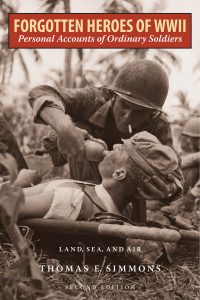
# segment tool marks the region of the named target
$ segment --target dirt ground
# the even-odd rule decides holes
[[[82,300],[86,299],[90,300],[97,299],[103,300],[112,299],[120,300],[143,299],[162,299],[166,300],[175,299],[182,299],[186,300],[195,299],[199,299],[199,246],[198,242],[185,242],[180,243],[174,255],[172,264],[163,266],[160,272],[142,273],[126,274],[102,272],[95,273],[81,273],[75,272],[72,274],[61,272],[47,273],[43,273],[49,287],[49,291],[48,296],[43,297],[38,295],[35,290],[31,288],[29,279],[23,276],[19,267],[19,261],[13,248],[9,243],[2,244],[0,250],[0,263],[1,267],[0,276],[0,300],[25,299],[32,300],[41,299],[66,300],[73,299]],[[51,258],[43,252],[35,254],[35,258],[39,263],[45,260],[50,264],[55,264],[60,263],[55,259]]]

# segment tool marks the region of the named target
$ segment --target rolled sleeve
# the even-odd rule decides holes
[[[45,124],[44,120],[42,120],[40,113],[43,108],[47,106],[58,109],[62,111],[70,116],[74,122],[78,122],[87,121],[95,111],[99,109],[105,103],[105,99],[102,94],[102,89],[100,88],[89,87],[81,88],[66,88],[58,87],[60,88],[55,88],[45,85],[36,87],[29,92],[28,99],[30,104],[33,110],[34,121],[37,123],[41,123]]]
[[[33,110],[33,115],[35,123],[39,123],[43,124],[45,123],[43,119],[41,118],[40,113],[44,106],[45,108],[46,106],[55,108],[65,112],[65,107],[64,102],[62,98],[62,95],[55,89],[49,86],[39,86],[34,88],[30,91],[28,96],[28,100]]]

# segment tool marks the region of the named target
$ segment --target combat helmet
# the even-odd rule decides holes
[[[192,137],[200,138],[200,117],[196,116],[191,116],[187,122],[186,123],[183,129],[182,134],[183,135],[187,136]]]
[[[161,110],[167,96],[169,86],[168,77],[166,73],[160,65],[150,60],[144,59],[134,61],[130,62],[121,69],[115,79],[111,88],[111,90],[122,98],[135,104],[144,107],[152,109],[156,109]]]

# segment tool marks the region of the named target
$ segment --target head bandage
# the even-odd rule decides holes
[[[149,133],[144,131],[134,135],[134,136],[127,140],[123,140],[125,148],[127,151],[130,157],[139,168],[146,174],[150,176],[157,175],[166,175],[172,173],[177,169],[178,165],[178,159],[175,153],[172,148],[168,147],[169,146],[162,145],[156,137]]]

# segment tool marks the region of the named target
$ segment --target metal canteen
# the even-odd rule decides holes
[[[85,158],[90,161],[95,161],[97,162],[102,160],[104,156],[103,153],[106,149],[107,151],[107,146],[105,142],[104,141],[100,139],[91,138],[87,140],[84,143]]]

